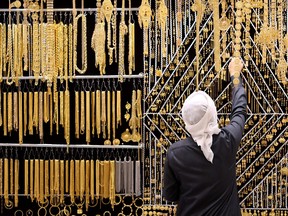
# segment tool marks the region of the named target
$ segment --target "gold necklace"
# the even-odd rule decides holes
[[[135,27],[134,23],[131,22],[131,15],[132,17],[131,10],[131,0],[129,0],[129,23],[128,27],[129,31],[129,50],[128,59],[129,67],[128,65],[129,71],[130,76],[134,70],[135,72]]]
[[[6,136],[7,136],[7,93],[5,92],[3,92],[3,135]]]
[[[22,144],[23,142],[23,114],[25,114],[27,113],[23,113],[23,104],[22,91],[19,91],[19,104],[18,102],[19,108],[19,143]],[[1,103],[1,99],[0,101]]]
[[[90,114],[90,105],[91,107],[90,98],[90,91],[85,91],[86,97],[86,142],[88,145],[91,141],[91,134],[90,130],[91,128],[90,117],[91,119]]]

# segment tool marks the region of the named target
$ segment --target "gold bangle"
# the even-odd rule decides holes
[[[133,198],[130,196],[127,195],[123,197],[123,204],[128,206],[132,206],[133,204]],[[128,200],[125,198],[130,197],[131,199],[131,203],[129,204],[124,201],[126,201]],[[127,200],[125,200],[125,199],[126,199]]]
[[[17,209],[14,213],[14,216],[17,216],[17,213],[20,212],[22,216],[24,216],[24,215],[23,211],[18,209],[18,211]]]
[[[139,208],[143,206],[143,199],[140,197],[136,198],[134,201],[134,206],[138,208]],[[137,200],[138,201],[140,201],[141,205],[136,205]]]
[[[70,215],[70,214],[72,210],[71,209],[71,205],[73,204],[69,205],[70,206],[63,204],[65,205],[63,211],[65,216],[66,215]],[[68,206],[69,210],[67,208]],[[68,210],[68,214],[67,212]]]
[[[13,207],[13,202],[9,200],[8,201],[7,205],[5,202],[4,205],[7,210],[8,209],[12,209]]]
[[[127,216],[128,214],[129,216],[132,215],[133,211],[132,207],[130,206],[132,205],[124,205],[122,208],[121,213]],[[129,208],[130,210],[130,214],[126,213],[123,212],[125,212],[125,208]]]
[[[52,216],[55,216],[59,214],[60,210],[59,206],[50,206],[49,210],[49,214]],[[58,209],[58,213],[56,214],[52,214],[52,210],[53,208],[57,208]]]
[[[44,200],[44,202],[39,201],[38,204],[39,207],[42,208],[47,208],[47,207],[49,204],[49,199],[46,197],[44,197],[45,202]]]
[[[111,213],[109,211],[105,211],[103,214],[103,216],[111,216]]]
[[[102,198],[101,202],[103,203],[102,204],[106,205],[110,204],[110,200],[111,199],[107,198],[108,202],[104,202],[103,200],[106,198]]]
[[[38,209],[37,214],[38,216],[42,215],[40,216],[46,216],[47,215],[47,211],[46,207],[42,207]],[[44,215],[42,212],[40,215],[40,212],[43,208],[44,210]]]
[[[33,216],[33,211],[30,209],[28,209],[25,214],[27,216]]]
[[[136,215],[143,215],[143,209],[139,207],[137,208],[136,209]],[[139,210],[141,210],[140,214],[139,211]]]
[[[122,198],[121,195],[117,194],[115,196],[115,201],[114,205],[118,205],[122,202]],[[119,201],[116,202],[116,198],[119,197]]]

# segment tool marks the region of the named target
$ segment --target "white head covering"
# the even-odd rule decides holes
[[[182,108],[182,113],[183,119],[185,123],[186,129],[191,135],[194,140],[201,149],[206,159],[212,163],[214,155],[213,151],[211,150],[212,142],[212,135],[220,133],[220,130],[218,126],[217,119],[217,112],[216,107],[213,101],[209,95],[202,91],[198,91],[193,93],[186,99]]]

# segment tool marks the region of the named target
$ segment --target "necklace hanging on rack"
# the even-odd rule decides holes
[[[113,48],[111,46],[111,19],[113,11],[113,5],[111,1],[112,0],[104,0],[102,3],[101,12],[102,12],[105,19],[106,19],[107,25],[107,45],[109,60],[109,64],[111,65],[113,61]]]
[[[97,16],[94,30],[91,43],[91,46],[95,53],[95,67],[97,68],[99,67],[100,74],[102,75],[106,73],[105,68],[106,70],[106,57],[105,46],[106,40],[105,23],[104,23],[101,11],[101,0],[97,0],[96,6],[97,8]]]
[[[157,10],[157,15],[156,19],[161,32],[161,52],[163,57],[166,57],[167,55],[167,47],[165,42],[167,33],[166,24],[167,26],[168,10],[164,0],[162,0],[159,4],[159,6]]]
[[[148,1],[149,0],[142,0],[142,2],[139,8],[138,20],[139,22],[140,28],[143,28],[144,32],[144,56],[147,57],[148,55],[148,29],[150,24],[152,13],[151,7]]]
[[[33,22],[32,29],[33,27],[32,39],[33,37],[33,43],[32,48],[33,46],[32,55],[32,60],[33,58],[32,65],[32,69],[34,73],[35,79],[35,85],[39,84],[38,83],[38,81],[40,74],[40,59],[39,52],[40,54],[39,43],[39,28],[38,15],[36,11],[32,16]]]
[[[76,0],[73,0],[73,27],[74,35],[73,33],[74,50],[73,55],[74,53],[74,59],[73,57],[74,63],[74,69],[81,74],[84,74],[87,70],[87,33],[86,16],[84,13],[84,0],[81,1],[81,6],[82,12],[77,17],[76,15],[77,13],[75,8],[76,6]],[[82,63],[82,69],[78,68],[77,63],[77,51],[78,31],[78,22],[81,17],[82,25],[81,43],[82,49],[81,57]]]
[[[119,82],[123,82],[123,77],[125,74],[125,36],[127,33],[127,27],[125,23],[125,0],[122,0],[122,8],[121,21],[119,27],[119,53],[118,68]]]
[[[133,16],[131,12],[131,0],[129,0],[129,22],[128,26],[129,32],[129,46],[128,61],[129,67],[128,65],[129,71],[130,76],[134,70],[135,72],[135,24],[131,22],[131,16]]]

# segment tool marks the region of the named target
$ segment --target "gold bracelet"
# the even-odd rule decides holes
[[[129,205],[124,205],[122,208],[121,213],[122,213],[127,216],[128,214],[129,216],[132,215],[133,211],[132,207]],[[130,213],[129,214],[125,212],[125,208],[129,208],[130,209]]]
[[[138,216],[139,215],[143,215],[143,209],[141,207],[137,207],[136,210],[136,215]],[[139,211],[140,211],[140,212],[139,213]]]
[[[57,216],[60,212],[60,207],[56,206],[51,206],[49,209],[49,215],[53,216]],[[56,214],[57,213],[53,214],[52,211],[53,208],[57,208],[58,209],[58,213]]]
[[[17,209],[14,213],[14,216],[20,216],[19,215],[19,214],[17,215],[18,211],[20,214],[21,216],[25,216],[24,215],[23,211],[18,209],[18,210]]]
[[[110,211],[105,211],[103,214],[103,216],[111,216],[111,215]]]
[[[37,214],[38,216],[42,215],[40,216],[46,216],[47,214],[47,209],[43,207],[42,207],[38,209]],[[44,210],[44,214],[42,213],[41,212],[42,208]]]
[[[115,197],[115,201],[114,205],[119,205],[122,201],[122,196],[118,194],[116,194]],[[119,201],[116,200],[117,196],[119,199]]]
[[[143,198],[139,197],[138,197],[134,200],[134,204],[136,208],[139,208],[143,206]],[[137,201],[140,201],[140,205],[136,204]]]

